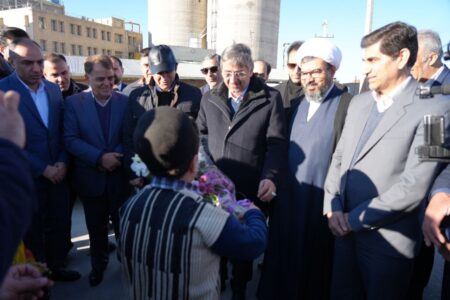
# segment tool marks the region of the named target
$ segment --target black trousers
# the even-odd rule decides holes
[[[419,300],[423,299],[423,294],[424,290],[428,283],[430,278],[433,266],[434,258],[434,246],[429,247],[422,241],[421,247],[418,255],[414,259],[413,273],[410,286],[408,293],[408,299],[413,300]]]
[[[37,213],[33,216],[32,224],[24,238],[25,246],[31,250],[37,261],[46,262],[50,269],[57,269],[63,267],[68,249],[67,240],[70,239],[70,220],[69,209],[68,186],[66,181],[56,184],[54,184],[42,177],[35,180],[36,191],[39,204]]]

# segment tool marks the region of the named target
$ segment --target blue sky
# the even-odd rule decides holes
[[[315,0],[311,1],[295,0],[281,0],[278,60],[278,68],[282,63],[282,44],[291,42],[295,40],[304,40],[322,32],[321,24],[324,20],[328,21],[329,33],[334,35],[333,42],[341,49],[343,56],[341,67],[336,74],[337,78],[345,82],[353,80],[359,75],[361,68],[361,51],[359,43],[364,31],[366,8],[366,0]],[[388,23],[399,20],[415,26],[419,29],[431,29],[436,31],[440,34],[443,44],[450,42],[450,0],[374,0],[373,30]],[[91,18],[97,18],[113,16],[141,24],[145,43],[147,40],[147,0],[133,0],[129,1],[113,0],[106,1],[102,0],[65,0],[66,13],[78,17],[85,16]]]

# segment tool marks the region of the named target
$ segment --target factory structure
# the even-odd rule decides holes
[[[148,27],[150,44],[166,44],[174,47],[177,54],[184,48],[195,49],[208,49],[220,54],[226,47],[234,43],[243,43],[251,47],[253,59],[262,58],[269,62],[272,66],[276,68],[277,58],[278,38],[280,11],[280,0],[166,0],[162,6],[160,0],[148,0]]]

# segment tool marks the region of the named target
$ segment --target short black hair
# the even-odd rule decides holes
[[[295,50],[298,50],[304,42],[305,41],[295,41],[293,42],[292,42],[289,46],[287,50],[287,55],[289,55],[289,53]]]
[[[366,48],[375,44],[380,41],[380,52],[395,59],[399,55],[401,50],[405,48],[410,51],[410,56],[406,66],[411,67],[416,63],[418,47],[417,31],[415,27],[403,22],[396,22],[390,23],[378,29],[363,37],[361,41],[361,47]]]

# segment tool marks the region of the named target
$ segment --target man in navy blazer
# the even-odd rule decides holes
[[[39,208],[33,218],[32,224],[24,240],[27,247],[31,250],[38,261],[46,262],[53,273],[55,280],[75,280],[80,277],[80,273],[64,269],[65,258],[67,245],[63,242],[70,236],[69,225],[69,204],[67,195],[66,170],[67,155],[62,145],[62,96],[58,86],[42,79],[43,57],[39,45],[30,39],[20,38],[10,44],[10,58],[16,71],[7,77],[0,81],[0,90],[6,91],[13,90],[19,93],[21,98],[19,110],[24,120],[26,129],[26,140],[25,151],[30,164],[39,203]]]
[[[126,183],[122,163],[123,150],[122,143],[122,122],[128,99],[125,95],[113,91],[114,77],[113,68],[110,58],[104,55],[95,55],[87,58],[84,66],[90,89],[67,98],[65,105],[64,126],[64,140],[68,152],[74,156],[73,183],[79,195],[84,207],[86,222],[90,238],[90,244],[92,271],[89,276],[90,286],[97,286],[101,281],[108,262],[108,232],[107,225],[110,216],[112,220],[117,238],[118,236],[118,209],[126,197]]]
[[[442,213],[444,217],[450,204],[450,198],[448,194],[450,191],[450,168],[448,165],[435,181],[431,194],[432,198],[428,207],[424,223],[424,229],[425,239],[429,247],[423,244],[420,253],[415,262],[413,280],[410,291],[411,298],[415,295],[422,295],[424,289],[428,283],[432,271],[434,255],[434,249],[431,242],[433,239],[428,236],[429,229],[436,225],[438,230],[441,220],[437,221],[436,213]],[[442,63],[443,52],[441,40],[439,36],[436,32],[429,30],[422,30],[418,32],[418,42],[419,46],[418,51],[417,60],[411,71],[412,75],[424,86],[431,87],[446,85],[450,84],[450,71],[448,67]],[[442,284],[442,299],[450,299],[450,262],[445,262],[444,273]],[[450,244],[444,241],[441,245],[440,241],[436,246],[442,250],[445,257],[450,255]],[[439,208],[443,203],[443,209]]]

